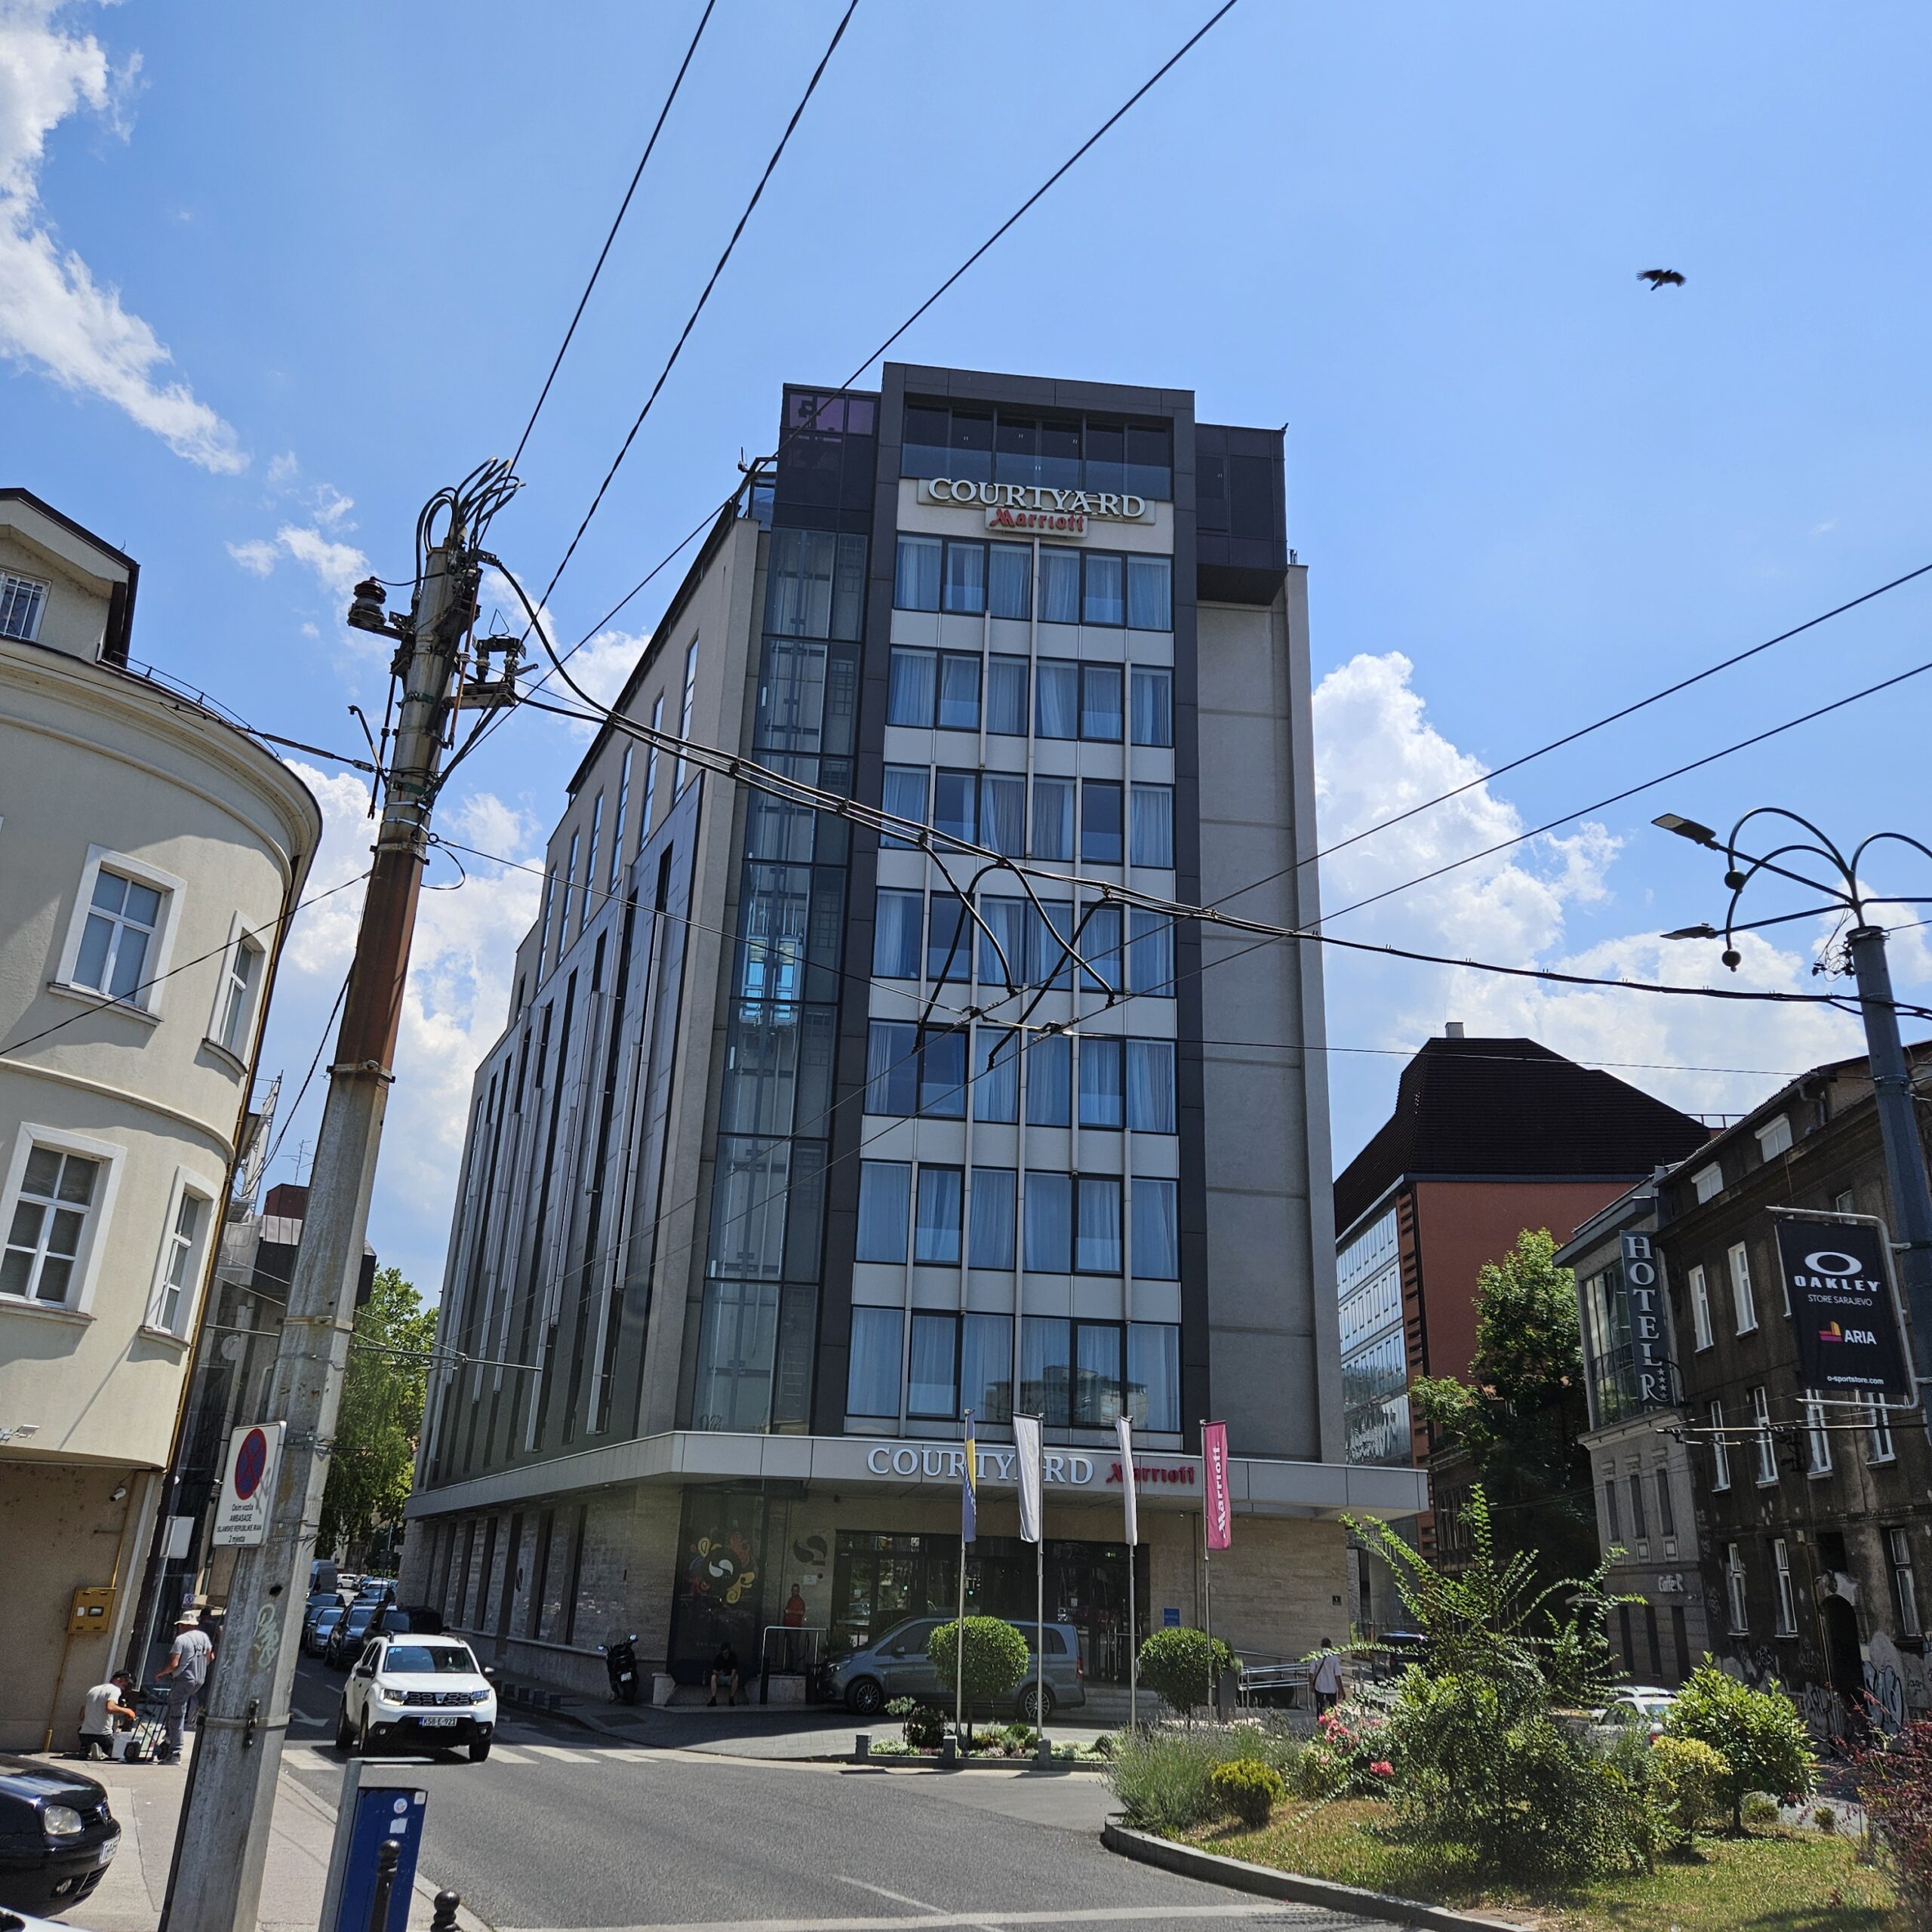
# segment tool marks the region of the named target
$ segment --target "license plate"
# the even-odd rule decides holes
[[[418,1719],[419,1723],[426,1727],[454,1727],[458,1722],[458,1718],[452,1714],[425,1715]]]
[[[94,1858],[96,1863],[104,1866],[109,1863],[118,1851],[120,1839],[118,1833],[113,1836],[103,1840],[95,1847]]]

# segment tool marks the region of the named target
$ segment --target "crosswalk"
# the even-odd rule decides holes
[[[526,1742],[515,1745],[499,1740],[492,1747],[490,1763],[528,1766],[546,1761],[581,1767],[631,1765],[665,1761],[668,1755],[663,1751],[623,1744],[570,1746]],[[343,1760],[332,1746],[325,1744],[291,1743],[284,1752],[285,1762],[293,1770],[339,1769]]]

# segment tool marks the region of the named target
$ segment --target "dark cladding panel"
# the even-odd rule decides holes
[[[1204,601],[1267,606],[1281,589],[1287,565],[1282,434],[1274,431],[1201,423],[1195,428],[1198,597]]]

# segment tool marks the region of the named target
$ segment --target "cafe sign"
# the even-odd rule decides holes
[[[1090,521],[1152,523],[1155,515],[1146,498],[1135,494],[995,483],[940,478],[919,480],[916,498],[921,503],[982,509],[987,529],[1072,538],[1085,535]]]

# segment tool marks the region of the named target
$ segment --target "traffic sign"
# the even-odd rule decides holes
[[[261,1544],[266,1537],[285,1424],[280,1421],[240,1426],[232,1431],[212,1540],[214,1546],[252,1546]]]

